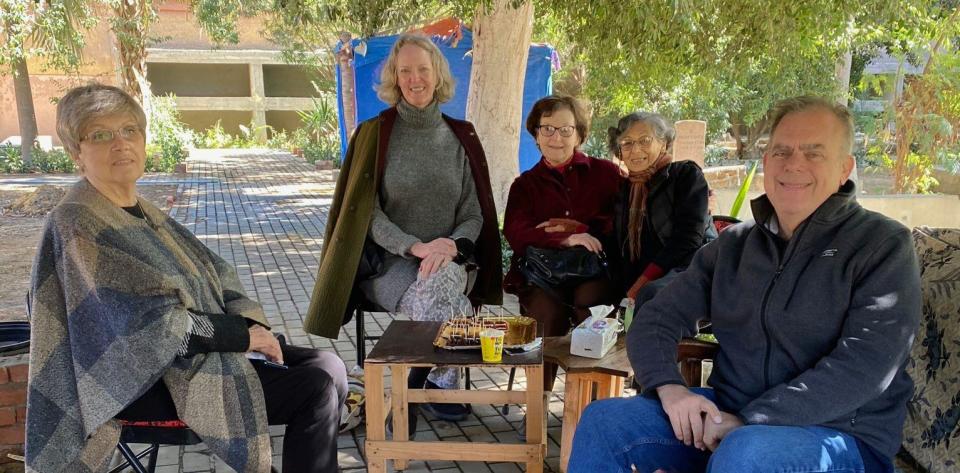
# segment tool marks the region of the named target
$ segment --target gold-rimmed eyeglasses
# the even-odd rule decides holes
[[[132,140],[138,138],[142,135],[142,131],[139,126],[129,125],[115,130],[101,129],[93,131],[85,135],[81,139],[81,141],[88,141],[97,144],[103,144],[111,142],[118,136],[125,140]]]
[[[635,150],[644,149],[649,148],[653,142],[655,138],[651,136],[643,136],[636,140],[627,140],[619,141],[618,144],[619,147],[622,152],[631,152]]]

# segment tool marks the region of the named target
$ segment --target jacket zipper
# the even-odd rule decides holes
[[[765,354],[763,362],[763,374],[764,390],[769,389],[770,385],[770,378],[769,367],[772,348],[772,343],[767,324],[767,306],[769,302],[769,298],[774,286],[799,245],[800,238],[807,226],[805,224],[790,241],[784,258],[779,264],[771,281],[768,285],[763,297],[761,307],[761,326],[765,339]],[[767,231],[769,237],[776,238],[780,238],[776,235],[773,235],[764,225],[762,230]]]
[[[762,300],[761,313],[761,325],[765,340],[765,354],[763,364],[763,375],[764,389],[768,389],[770,384],[769,379],[769,366],[772,344],[766,321],[767,315],[767,306],[770,294],[776,282],[780,276],[785,264],[781,264],[777,269],[774,276],[769,284]]]

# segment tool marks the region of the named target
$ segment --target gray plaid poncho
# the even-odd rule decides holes
[[[234,269],[200,242],[192,234],[149,203],[140,200],[147,220],[136,218],[111,202],[82,178],[49,215],[34,264],[32,280],[32,326],[26,435],[26,470],[44,473],[104,471],[119,437],[119,424],[112,418],[161,378],[169,389],[181,419],[191,427],[215,454],[239,472],[264,472],[270,469],[270,444],[262,390],[256,373],[241,353],[212,353],[185,358],[175,356],[191,323],[187,311],[233,314],[267,325],[260,305],[246,297]]]

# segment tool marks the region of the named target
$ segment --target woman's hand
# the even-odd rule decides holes
[[[416,242],[409,250],[412,255],[423,260],[432,254],[436,253],[448,256],[452,259],[457,256],[457,249],[454,240],[447,238],[438,238],[428,243]]]
[[[418,275],[418,279],[425,279],[440,270],[447,264],[451,262],[453,258],[447,255],[438,253],[432,253],[422,260],[419,267]]]
[[[259,352],[265,355],[271,361],[278,363],[283,364],[283,355],[278,341],[272,333],[261,325],[255,324],[249,328],[250,345],[246,352]]]
[[[705,397],[690,391],[687,387],[676,384],[668,384],[656,388],[662,407],[668,416],[676,438],[685,444],[703,450],[708,447],[704,440],[704,427],[706,423],[722,424],[724,420],[720,411],[714,403]],[[720,441],[713,438],[719,434],[711,428],[711,444]],[[706,414],[706,420],[702,415]]]
[[[637,280],[626,293],[626,297],[632,300],[636,299],[636,297],[640,289],[650,282],[646,276],[642,275]]]
[[[580,233],[571,235],[560,244],[565,247],[583,246],[591,252],[598,253],[602,250],[602,245],[598,239],[587,233]]]
[[[536,226],[536,228],[542,228],[547,233],[552,233],[563,232],[570,233],[575,232],[578,228],[587,227],[577,220],[564,218],[552,218],[543,222]]]

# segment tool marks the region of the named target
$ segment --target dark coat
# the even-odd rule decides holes
[[[379,116],[361,123],[351,139],[340,173],[328,217],[318,273],[310,304],[304,324],[304,330],[309,333],[330,338],[337,338],[347,312],[364,242],[369,230],[376,197],[385,168],[390,134],[398,116],[396,107],[382,111]],[[484,152],[472,123],[442,115],[444,119],[464,147],[474,180],[484,222],[476,244],[474,257],[479,267],[476,280],[469,297],[473,303],[502,304],[502,285],[501,250],[497,216]]]
[[[662,274],[676,268],[685,268],[691,261],[695,252],[706,243],[717,237],[708,208],[708,185],[698,165],[690,160],[671,163],[652,176],[648,182],[647,212],[644,217],[644,232],[653,237],[643,240],[639,257],[634,263],[630,261],[627,237],[630,183],[623,183],[615,215],[616,252],[607,255],[620,257],[615,261],[622,266],[617,274],[621,275],[625,288],[629,288],[651,263],[656,265]]]
[[[789,426],[820,425],[852,435],[889,459],[897,452],[913,384],[904,369],[921,315],[921,295],[918,265],[909,230],[896,221],[858,205],[854,185],[849,182],[827,200],[785,242],[765,225],[775,211],[765,195],[751,202],[758,223],[745,222],[723,231],[717,240],[697,251],[691,265],[638,311],[628,333],[628,353],[639,383],[649,390],[665,384],[684,384],[675,360],[680,336],[695,332],[698,320],[710,320],[720,346],[708,384],[714,388],[719,409],[738,415],[744,423]]]

